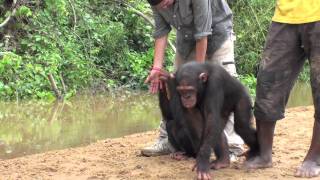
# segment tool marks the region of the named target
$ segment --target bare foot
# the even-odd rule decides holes
[[[254,151],[255,152],[253,152],[249,150],[242,153],[243,154],[238,155],[238,157],[242,157],[242,156],[246,158],[248,160],[250,160],[258,156],[258,153]]]
[[[228,160],[214,160],[216,161],[212,161],[210,167],[211,169],[215,169],[215,170],[229,167],[230,165],[230,161]]]
[[[272,167],[272,162],[270,159],[269,161],[264,159],[259,156],[257,156],[253,158],[248,159],[250,160],[245,161],[244,166],[247,169],[254,169],[267,168]]]
[[[301,177],[308,178],[315,177],[320,175],[320,167],[316,162],[310,161],[306,161],[304,162],[303,162],[301,166],[297,168],[296,173],[295,171],[295,176],[297,177]]]
[[[171,158],[179,161],[181,160],[185,160],[189,158],[187,157],[185,152],[179,151],[172,153],[170,155]]]

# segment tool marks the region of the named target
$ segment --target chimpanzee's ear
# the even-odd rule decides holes
[[[203,82],[206,82],[208,79],[208,74],[205,72],[204,72],[199,75],[199,79]]]

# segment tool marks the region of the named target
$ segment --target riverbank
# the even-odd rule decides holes
[[[169,156],[153,157],[144,157],[140,155],[140,149],[147,144],[152,143],[158,134],[158,130],[135,134],[119,138],[102,140],[84,147],[72,148],[31,155],[14,159],[4,160],[0,160],[0,180],[15,179],[75,179],[79,180],[108,179],[194,179],[195,173],[190,170],[194,164],[194,159],[179,161],[172,160]],[[249,172],[245,170],[241,169],[241,161],[233,163],[230,167],[222,170],[215,171],[211,170],[211,175],[216,179],[292,179],[295,168],[301,163],[308,149],[311,138],[313,122],[313,116],[314,110],[312,106],[287,109],[286,118],[277,124],[274,142],[274,167],[269,169],[259,170]]]

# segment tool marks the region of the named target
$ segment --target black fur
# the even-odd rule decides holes
[[[248,153],[249,157],[255,155],[259,152],[256,130],[251,126],[252,112],[252,106],[251,99],[243,85],[235,78],[230,75],[220,66],[207,63],[202,64],[195,62],[185,63],[180,69],[178,69],[174,78],[167,78],[166,83],[166,88],[159,92],[159,102],[161,111],[164,118],[167,121],[166,126],[169,140],[176,150],[183,151],[189,156],[195,157],[197,161],[197,169],[204,172],[209,171],[210,163],[209,161],[212,147],[218,159],[222,151],[228,151],[223,130],[231,113],[234,112],[235,130],[243,139],[250,149]],[[182,81],[186,82],[197,89],[197,101],[196,106],[190,109],[184,108],[181,102],[179,93],[176,88]],[[198,76],[202,73],[207,73],[208,77],[207,81],[201,81]]]

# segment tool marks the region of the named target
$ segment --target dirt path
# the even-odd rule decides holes
[[[175,179],[194,179],[196,173],[191,171],[195,159],[190,159],[183,161],[178,161],[172,160],[169,156],[153,157],[144,157],[140,156],[140,148],[151,142],[157,137],[158,131],[152,131],[144,133],[131,135],[115,139],[109,139],[95,143],[85,147],[73,148],[32,155],[24,157],[8,160],[0,160],[0,179],[66,179],[75,179],[79,180],[84,179]],[[240,168],[241,162],[233,163],[230,168],[210,172],[215,179],[228,179],[232,180],[249,179],[294,179],[293,174],[295,168],[302,161],[309,146],[312,130],[314,109],[311,107],[300,107],[287,110],[286,119],[279,122],[276,128],[276,135],[274,141],[274,167],[269,169],[248,172]]]

